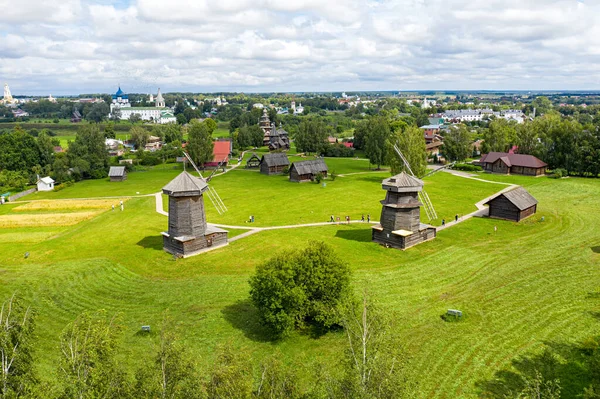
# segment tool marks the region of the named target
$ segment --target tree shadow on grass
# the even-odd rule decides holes
[[[158,235],[160,236],[148,236],[137,242],[137,245],[147,249],[153,249],[161,251],[163,250],[163,241],[162,236]]]
[[[589,386],[591,382],[589,369],[590,353],[583,345],[577,345],[555,342],[545,342],[545,349],[541,352],[516,358],[511,362],[512,367],[497,371],[491,379],[479,381],[475,383],[480,398],[492,398],[496,399],[514,397],[525,388],[525,379],[534,379],[536,371],[540,373],[543,379],[547,381],[560,380],[561,397],[580,397],[585,388]]]
[[[233,304],[225,307],[221,311],[225,319],[235,328],[241,330],[248,339],[257,342],[271,342],[276,341],[276,338],[266,326],[262,325],[258,311],[249,299],[240,300]]]
[[[338,230],[334,236],[343,239],[361,242],[371,242],[371,229],[353,229],[351,230]]]
[[[599,253],[600,255],[600,246],[593,246],[595,247],[591,247],[591,250],[595,253]]]

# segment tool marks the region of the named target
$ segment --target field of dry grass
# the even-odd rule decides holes
[[[41,211],[60,210],[72,210],[70,211],[86,209],[111,209],[112,205],[119,206],[119,200],[115,199],[105,199],[83,200],[76,199],[78,200],[46,200],[34,201],[18,206],[12,210],[16,212]],[[124,203],[128,198],[124,198]]]
[[[74,225],[85,220],[90,219],[99,213],[98,211],[90,211],[86,212],[63,213],[41,214],[31,214],[9,215],[0,215],[0,228],[40,227],[57,227]]]

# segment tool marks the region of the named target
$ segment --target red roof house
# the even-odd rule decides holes
[[[546,170],[547,164],[532,155],[508,153],[496,152],[491,152],[488,154],[483,155],[479,162],[484,170],[492,173],[513,174],[517,174],[535,176],[544,175]]]
[[[231,152],[231,141],[228,140],[224,141],[215,141],[213,147],[213,161],[205,163],[204,167],[217,167],[221,162],[223,167],[226,166],[229,160],[229,155]]]

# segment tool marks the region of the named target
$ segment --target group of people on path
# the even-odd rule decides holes
[[[332,215],[331,214],[329,223],[333,223],[337,222],[339,225],[340,221],[340,217],[334,217],[334,215]],[[350,224],[350,216],[345,216],[345,222],[348,224]],[[367,222],[370,223],[370,214],[367,214],[366,219]],[[365,216],[363,213],[361,217],[361,222],[365,222]]]

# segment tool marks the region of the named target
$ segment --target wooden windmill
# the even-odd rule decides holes
[[[228,241],[227,231],[207,223],[204,202],[204,194],[208,197],[220,215],[227,210],[222,200],[213,188],[209,186],[188,154],[184,152],[185,156],[201,177],[196,177],[185,171],[180,174],[163,188],[163,193],[169,196],[169,212],[168,231],[162,233],[164,250],[178,257],[186,257],[198,254],[215,247],[227,245]]]

